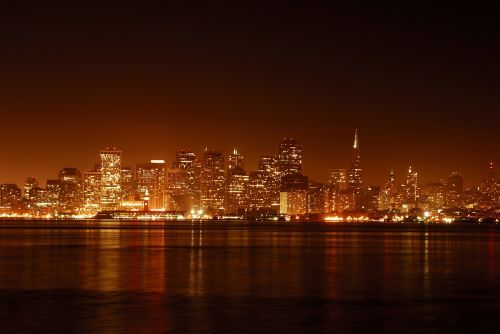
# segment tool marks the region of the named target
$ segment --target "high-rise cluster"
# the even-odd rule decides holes
[[[0,215],[17,215],[33,217],[90,217],[103,212],[176,212],[183,216],[202,217],[312,217],[324,215],[338,215],[382,217],[401,214],[412,215],[440,213],[452,208],[455,212],[475,210],[490,212],[499,206],[500,186],[491,163],[488,175],[478,186],[465,189],[462,174],[458,172],[452,172],[447,179],[421,184],[415,169],[410,166],[402,183],[398,183],[395,170],[390,170],[387,180],[382,186],[364,184],[359,135],[355,129],[350,168],[329,168],[327,183],[316,182],[303,175],[303,149],[301,144],[292,138],[284,138],[279,145],[276,154],[261,157],[256,170],[248,172],[243,153],[236,149],[226,156],[219,150],[207,148],[198,155],[189,149],[182,149],[177,152],[172,163],[168,164],[165,160],[152,160],[132,166],[123,166],[122,151],[113,147],[101,151],[99,162],[83,173],[75,168],[64,168],[60,170],[56,179],[47,180],[44,187],[33,177],[28,177],[22,190],[17,184],[0,184]]]

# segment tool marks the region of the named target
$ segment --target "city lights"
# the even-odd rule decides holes
[[[355,129],[350,168],[328,168],[328,184],[316,182],[302,174],[303,147],[296,139],[286,138],[279,145],[277,154],[273,156],[262,156],[257,171],[247,172],[243,154],[236,148],[225,159],[224,152],[207,148],[202,153],[200,158],[188,148],[178,151],[170,167],[164,159],[155,159],[134,166],[122,166],[122,152],[114,147],[100,151],[100,161],[92,168],[82,173],[76,168],[64,168],[60,170],[57,179],[47,180],[44,187],[33,177],[28,177],[22,188],[15,184],[0,184],[0,218],[5,219],[105,219],[146,220],[223,219],[227,220],[254,219],[277,221],[312,220],[330,222],[417,222],[450,224],[456,222],[497,222],[499,218],[500,185],[494,174],[494,165],[490,163],[488,175],[479,185],[465,189],[462,173],[452,171],[447,179],[420,184],[417,170],[409,166],[404,182],[398,184],[395,170],[390,170],[388,178],[383,186],[364,184],[359,133]]]

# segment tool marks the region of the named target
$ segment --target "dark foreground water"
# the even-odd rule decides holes
[[[60,223],[56,226],[12,228],[13,223],[2,223],[0,234],[0,333],[40,332],[45,333],[117,333],[200,332],[223,333],[268,332],[366,332],[383,331],[389,333],[414,332],[496,332],[500,326],[500,226],[348,225],[302,224],[252,224],[188,223],[180,225],[149,224],[147,229],[112,223],[87,223],[75,228],[75,223]]]

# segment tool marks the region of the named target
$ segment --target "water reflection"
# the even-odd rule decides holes
[[[446,300],[455,300],[475,306],[479,317],[488,317],[491,297],[496,302],[500,296],[498,280],[499,251],[495,244],[499,241],[500,231],[494,228],[375,227],[308,225],[224,225],[194,223],[180,226],[151,225],[147,230],[105,223],[99,226],[83,225],[78,228],[0,228],[0,289],[7,300],[14,299],[26,308],[25,312],[38,312],[29,301],[33,295],[43,307],[54,308],[64,305],[75,308],[68,316],[94,332],[106,329],[106,323],[127,329],[136,320],[138,330],[146,324],[159,331],[168,330],[219,331],[223,324],[239,327],[244,323],[254,329],[264,329],[268,326],[286,326],[291,315],[290,326],[308,326],[320,331],[334,324],[338,326],[356,324],[362,330],[369,330],[356,322],[360,319],[375,319],[396,312],[402,321],[410,321],[416,314],[425,315],[424,325],[446,315],[458,318],[462,311],[453,307]],[[386,330],[396,329],[399,320],[390,318],[383,326]],[[264,323],[253,323],[252,318],[261,319]]]

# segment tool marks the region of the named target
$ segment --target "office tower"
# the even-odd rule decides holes
[[[262,194],[264,205],[264,207],[268,208],[271,212],[278,213],[280,205],[280,190],[281,178],[279,165],[279,161],[276,157],[270,156],[261,156],[259,164],[259,169],[258,174],[261,179],[260,182],[262,182],[264,186]]]
[[[455,192],[459,194],[463,192],[463,177],[461,173],[459,172],[453,172],[449,175],[448,180],[448,189]]]
[[[428,182],[423,186],[422,193],[422,197],[420,201],[422,203],[421,207],[423,210],[430,211],[437,210],[441,209],[445,207],[445,202],[446,186],[441,182]]]
[[[490,162],[488,173],[486,179],[482,180],[479,186],[479,189],[481,193],[481,203],[484,208],[491,208],[497,206],[500,202],[500,182],[496,178],[494,171],[494,164]]]
[[[402,200],[399,195],[397,186],[396,182],[396,178],[394,170],[391,170],[389,174],[388,178],[384,186],[380,192],[378,202],[378,210],[391,210],[398,209],[402,204]]]
[[[381,191],[381,187],[379,186],[374,185],[370,185],[366,187],[366,191],[363,192],[361,204],[361,209],[368,211],[374,212],[379,210],[379,198]]]
[[[36,178],[32,177],[28,177],[25,182],[24,187],[24,198],[30,203],[33,196],[32,191],[33,193],[33,189],[38,187],[38,182]]]
[[[280,192],[280,213],[288,215],[303,215],[307,213],[308,207],[308,189],[309,181],[306,176],[299,174],[290,174],[283,177],[282,176]]]
[[[328,211],[328,186],[324,184],[310,181],[308,189],[308,213],[319,214],[324,213]]]
[[[187,170],[179,168],[169,168],[166,172],[166,206],[167,210],[174,211],[189,211],[193,206],[193,197],[189,190],[189,174]]]
[[[121,183],[122,199],[125,200],[134,200],[137,194],[136,189],[134,171],[133,167],[128,166],[126,167],[122,167],[121,174]]]
[[[171,167],[180,169],[185,171],[187,175],[187,189],[189,193],[193,194],[198,191],[196,184],[195,176],[197,159],[195,153],[188,149],[182,149],[176,153],[176,159],[173,163]]]
[[[225,171],[224,158],[221,152],[214,150],[205,149],[203,156],[201,167],[200,184],[201,204],[202,208],[206,213],[215,215],[224,213],[225,177]]]
[[[82,207],[83,203],[83,195],[82,176],[80,171],[76,168],[65,168],[60,171],[58,176],[60,184],[59,202],[60,210],[65,213],[76,213]]]
[[[447,185],[445,195],[445,202],[444,206],[450,208],[457,208],[461,206],[461,199],[463,192],[463,178],[461,173],[457,172],[452,172],[449,176],[447,181]]]
[[[152,210],[165,210],[166,203],[165,182],[166,173],[164,160],[153,160],[149,163],[141,164],[137,165],[136,172],[136,179],[139,196],[142,200],[148,200],[148,208]]]
[[[405,200],[409,206],[410,207],[417,207],[418,205],[419,192],[418,183],[418,173],[412,170],[412,169],[411,165],[407,173],[405,188]]]
[[[338,191],[347,189],[347,170],[345,169],[340,169],[336,168],[338,169],[330,169],[329,172],[329,178],[328,180],[329,186],[333,189]]]
[[[279,171],[282,178],[287,175],[296,174],[300,174],[302,169],[302,146],[295,140],[290,138],[286,138],[280,143],[278,157]]]
[[[0,206],[8,208],[13,208],[20,203],[22,199],[22,195],[21,190],[16,184],[4,184],[0,185]]]
[[[353,146],[351,164],[349,172],[348,185],[349,189],[355,196],[363,192],[363,184],[362,171],[360,163],[360,150],[358,136],[358,132],[355,128],[354,142]]]
[[[102,197],[101,192],[101,184],[102,174],[100,170],[92,170],[84,173],[83,176],[83,212],[87,214],[94,214],[101,210],[101,201]]]
[[[241,166],[234,166],[230,169],[228,168],[227,182],[226,186],[225,211],[226,214],[237,214],[242,215],[247,209],[247,189],[249,181],[249,176],[245,172]]]
[[[53,180],[47,180],[46,183],[46,187],[47,197],[50,209],[53,211],[51,212],[59,211],[60,207],[61,182],[58,178]]]
[[[249,214],[257,216],[261,214],[269,213],[271,210],[271,206],[267,204],[267,202],[269,191],[266,187],[266,183],[265,178],[259,171],[250,172],[249,177],[247,188],[247,211]]]
[[[237,149],[234,149],[232,153],[228,156],[228,165],[227,172],[229,176],[232,172],[233,173],[237,168],[239,171],[244,170],[244,160],[243,155],[240,154]]]
[[[113,148],[109,148],[100,152],[101,162],[100,170],[101,172],[101,201],[100,205],[103,210],[116,210],[120,206],[121,198],[121,157],[122,153],[120,150]]]

